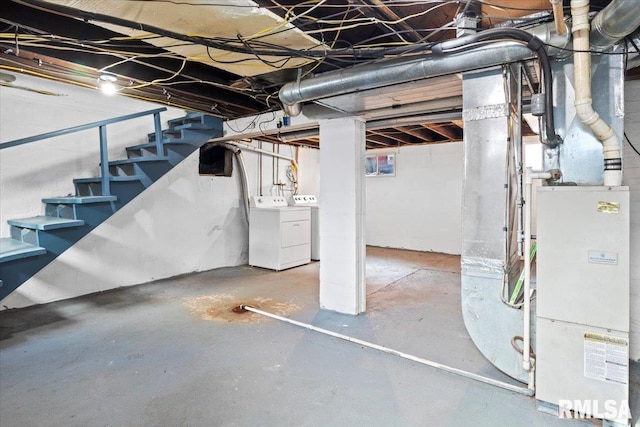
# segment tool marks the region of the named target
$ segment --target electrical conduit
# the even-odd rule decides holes
[[[593,108],[591,92],[591,68],[589,35],[590,27],[588,18],[589,6],[589,0],[571,0],[571,6],[573,43],[575,102],[576,114],[584,124],[588,126],[603,145],[604,159],[604,186],[620,186],[622,182],[622,170],[621,147],[619,139],[613,130],[599,115]]]
[[[254,308],[250,306],[242,305],[242,309],[274,319],[278,320],[327,335],[390,354],[457,375],[502,388],[510,391],[515,392],[529,396],[534,396],[533,390],[528,389],[496,380],[448,366],[392,349],[376,344],[314,326],[270,313]]]

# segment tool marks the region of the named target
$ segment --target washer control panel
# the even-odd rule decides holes
[[[288,205],[285,197],[281,196],[251,196],[251,207],[258,208],[270,208],[287,207]]]
[[[291,204],[294,206],[315,206],[319,203],[315,195],[293,195],[291,200]]]

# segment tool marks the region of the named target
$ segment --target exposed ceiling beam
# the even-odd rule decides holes
[[[375,131],[368,131],[367,134],[366,138],[367,142],[372,142],[380,145],[387,146],[393,146],[398,145],[391,139],[386,137],[386,136]]]
[[[396,22],[392,24],[387,24],[379,23],[378,26],[386,27],[395,30],[395,33],[391,33],[395,38],[402,42],[416,42],[422,39],[421,35],[405,21],[400,18],[392,9],[379,0],[353,0],[352,3],[359,5],[361,5],[360,11],[364,16],[389,22]]]
[[[422,124],[422,126],[444,137],[449,140],[455,141],[460,139],[460,135],[459,135],[449,127],[439,124]]]
[[[415,137],[423,140],[427,142],[431,142],[434,140],[430,132],[426,132],[424,129],[416,128],[412,128],[405,126],[401,126],[396,128],[397,129],[407,134],[411,135]]]
[[[395,141],[397,142],[393,145],[399,145],[412,144],[424,142],[421,138],[405,134],[401,131],[394,129],[384,129],[382,130],[372,130],[371,132],[377,135],[379,135]]]
[[[458,128],[463,129],[464,129],[464,124],[463,120],[452,120],[450,121],[458,127]]]

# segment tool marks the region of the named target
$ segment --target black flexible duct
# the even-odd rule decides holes
[[[542,70],[544,87],[545,103],[545,117],[546,141],[541,141],[546,145],[552,148],[556,147],[562,143],[562,138],[556,133],[553,112],[553,90],[551,64],[543,42],[537,37],[523,30],[512,28],[497,28],[483,31],[459,38],[450,40],[436,44],[431,49],[433,54],[444,54],[449,51],[454,50],[462,50],[473,48],[475,44],[488,41],[509,40],[513,40],[525,43],[530,50],[536,53]]]

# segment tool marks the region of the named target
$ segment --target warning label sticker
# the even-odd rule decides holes
[[[584,334],[584,377],[625,385],[628,384],[629,372],[629,344],[628,339],[586,332]]]

